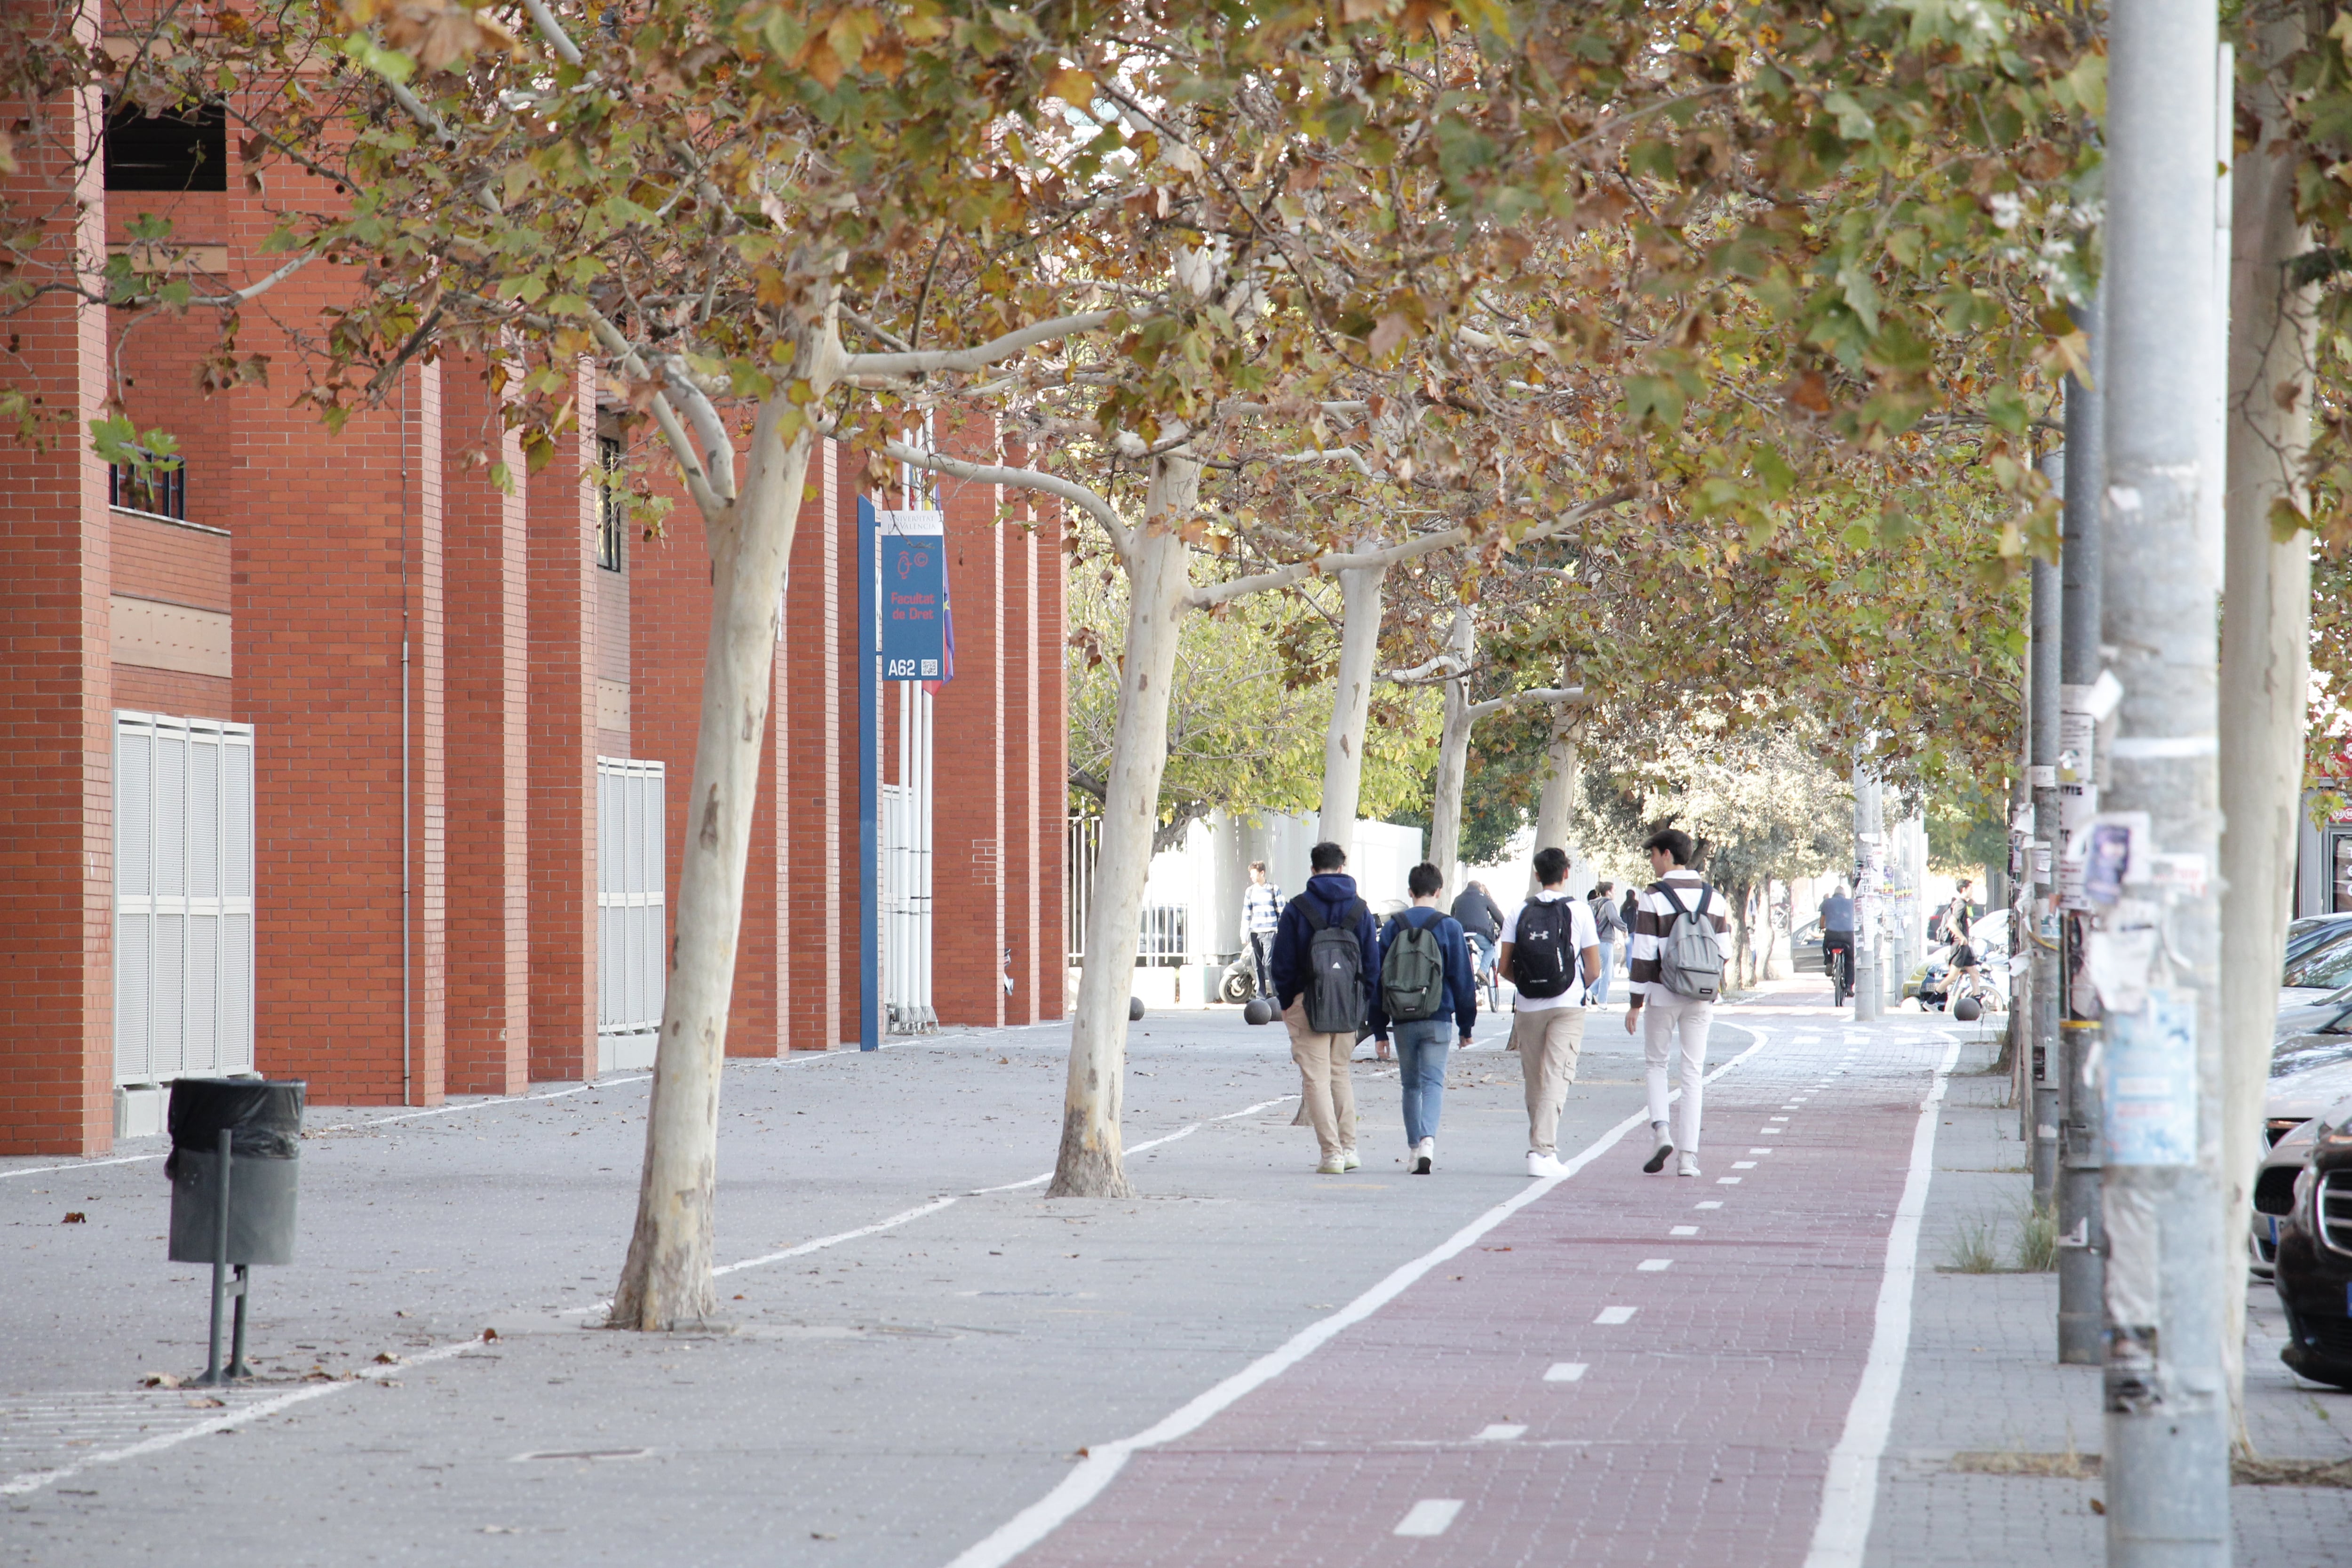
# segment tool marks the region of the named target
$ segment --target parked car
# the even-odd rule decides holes
[[[2342,938],[2352,932],[2352,910],[2303,917],[2291,921],[2288,927],[2285,957],[2289,963],[2295,962],[2323,943]]]
[[[2309,1136],[2309,1145],[2286,1193],[2286,1212],[2280,1215],[2273,1279],[2286,1316],[2288,1337],[2281,1359],[2297,1374],[2352,1391],[2352,1100],[2344,1100],[2289,1137]],[[2267,1165],[2262,1175],[2273,1183],[2264,1196],[2275,1207],[2277,1181]]]
[[[1826,973],[1823,966],[1821,924],[1817,917],[1800,925],[1790,938],[1790,954],[1791,973]]]
[[[2249,1267],[2257,1278],[2271,1278],[2278,1244],[2280,1223],[2291,1210],[2293,1183],[2313,1144],[2315,1121],[2329,1113],[2338,1103],[2352,1100],[2352,1060],[2337,1060],[2273,1077],[2266,1094],[2264,1138],[2267,1147],[2252,1188]]]
[[[2308,946],[2300,955],[2291,956],[2283,970],[2280,1008],[2322,1000],[2328,994],[2352,985],[2352,922],[2345,922]]]

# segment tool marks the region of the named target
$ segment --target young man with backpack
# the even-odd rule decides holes
[[[1593,915],[1601,955],[1601,973],[1591,993],[1591,1005],[1605,1007],[1617,950],[1627,929],[1612,897],[1613,881],[1600,881],[1587,900]]]
[[[1557,1131],[1568,1088],[1574,1082],[1582,1034],[1584,999],[1599,971],[1599,946],[1590,907],[1566,889],[1570,858],[1559,847],[1544,847],[1533,858],[1539,890],[1507,919],[1498,954],[1498,965],[1516,988],[1511,1046],[1520,1053],[1529,1127],[1528,1173],[1532,1178],[1557,1175],[1562,1169],[1556,1152]]]
[[[1655,1148],[1643,1168],[1656,1174],[1679,1149],[1678,1175],[1696,1178],[1703,1079],[1712,1008],[1722,989],[1730,921],[1723,900],[1690,865],[1696,848],[1688,833],[1667,827],[1652,834],[1643,845],[1658,879],[1640,893],[1630,949],[1628,1033],[1643,1030],[1648,1103]],[[1679,1100],[1675,1128],[1668,1127],[1668,1063],[1679,1035]]]
[[[1304,890],[1283,910],[1270,961],[1276,1000],[1289,1032],[1294,1060],[1301,1069],[1303,1112],[1316,1132],[1321,1157],[1318,1173],[1334,1175],[1360,1166],[1349,1065],[1355,1042],[1373,1011],[1379,968],[1377,932],[1370,910],[1345,870],[1346,856],[1339,845],[1325,841],[1310,850],[1311,875]]]
[[[1412,906],[1391,919],[1380,934],[1380,981],[1371,1024],[1376,1038],[1385,1040],[1394,1024],[1410,1173],[1431,1174],[1442,1100],[1449,1019],[1464,1047],[1470,1045],[1476,1015],[1476,985],[1463,927],[1438,907],[1443,876],[1434,865],[1423,862],[1407,874]]]

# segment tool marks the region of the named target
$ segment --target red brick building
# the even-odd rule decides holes
[[[0,1153],[94,1153],[145,1124],[169,1076],[239,1066],[309,1080],[316,1102],[417,1103],[589,1076],[650,1049],[647,1037],[612,1031],[655,999],[677,868],[708,611],[709,567],[687,505],[660,542],[624,536],[592,478],[618,426],[585,425],[546,468],[501,494],[477,461],[505,440],[480,363],[450,359],[409,367],[381,405],[332,437],[293,401],[303,334],[349,283],[335,267],[312,265],[244,308],[237,353],[269,354],[277,384],[202,395],[197,374],[216,330],[206,311],[126,322],[63,293],[13,316],[6,374],[85,431],[114,392],[140,426],[173,431],[186,463],[168,479],[113,472],[75,439],[0,455],[0,684],[8,713],[0,761],[0,931],[12,969],[0,998]],[[938,696],[934,893],[942,910],[932,999],[942,1024],[1015,1024],[1062,1015],[1062,574],[1054,531],[1003,522],[997,489],[948,482],[944,490],[959,674]],[[728,1049],[737,1055],[838,1048],[858,1037],[859,910],[856,497],[836,452],[815,463],[791,563]],[[202,285],[245,287],[278,264],[258,250],[274,220],[240,175],[234,139],[217,137],[204,172],[156,179],[127,156],[107,168],[94,112],[57,121],[80,168],[26,156],[12,181],[82,197],[54,243],[121,247],[133,215],[167,213]],[[581,406],[596,407],[597,383],[583,366]],[[964,430],[955,446],[985,451],[988,432]],[[641,968],[614,971],[617,941]]]

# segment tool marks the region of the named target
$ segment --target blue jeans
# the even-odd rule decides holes
[[[1606,1005],[1614,953],[1614,942],[1601,942],[1599,945],[1600,957],[1599,976],[1591,988],[1591,1004],[1594,1005]]]
[[[1392,1025],[1402,1090],[1402,1110],[1408,1148],[1436,1133],[1442,1107],[1446,1054],[1454,1027],[1451,1017],[1444,1017],[1414,1022],[1398,1022]]]

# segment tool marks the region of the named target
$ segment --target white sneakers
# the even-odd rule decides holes
[[[1412,1174],[1430,1174],[1433,1167],[1434,1143],[1433,1137],[1424,1137],[1415,1146],[1408,1161],[1408,1168]]]
[[[1344,1171],[1354,1171],[1360,1167],[1361,1162],[1358,1151],[1352,1147],[1346,1147],[1341,1152],[1341,1161]]]
[[[1643,1164],[1643,1169],[1647,1173],[1658,1173],[1675,1151],[1666,1122],[1654,1122],[1652,1126],[1655,1145],[1653,1154]]]
[[[1344,1173],[1349,1168],[1340,1156],[1333,1156],[1323,1160],[1317,1168],[1317,1173],[1335,1175]]]
[[[1697,1177],[1702,1173],[1695,1152],[1685,1152],[1680,1157],[1678,1164],[1678,1175],[1684,1177]]]
[[[1555,1156],[1530,1150],[1527,1157],[1527,1169],[1529,1178],[1546,1178],[1564,1173],[1564,1167]]]

